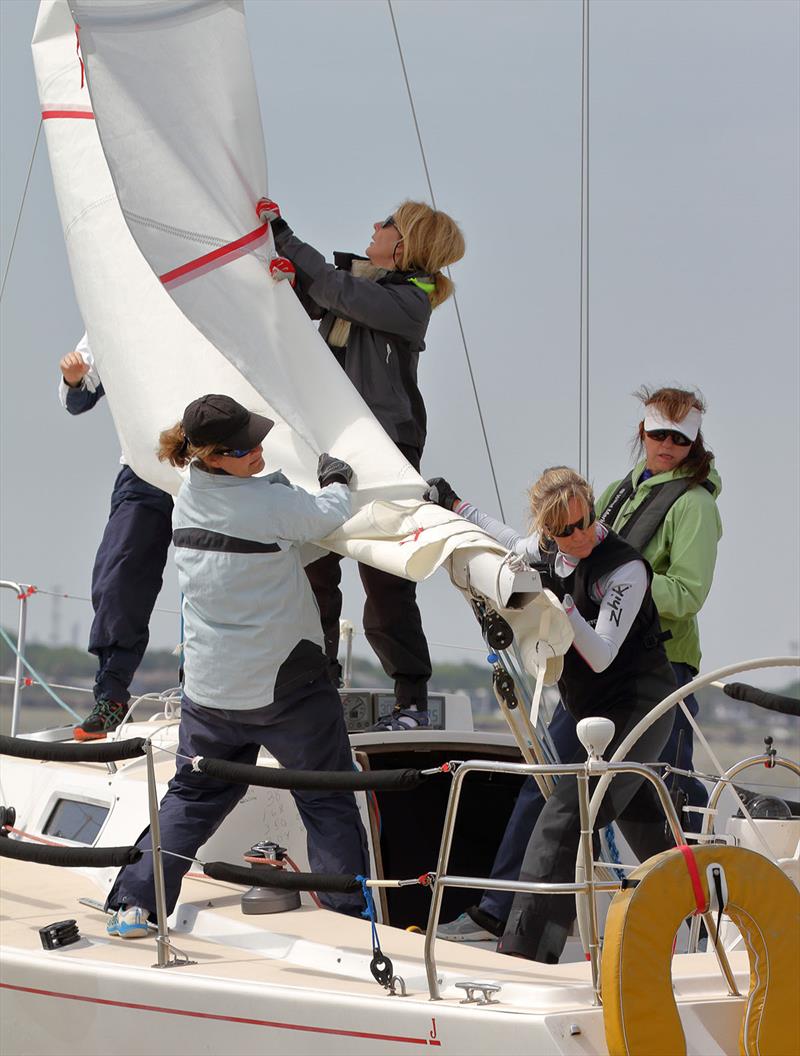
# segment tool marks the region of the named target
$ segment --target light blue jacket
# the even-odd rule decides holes
[[[345,484],[331,484],[314,495],[292,485],[282,474],[245,478],[209,473],[193,465],[176,498],[173,519],[173,539],[180,588],[184,596],[185,694],[202,706],[241,710],[270,705],[279,690],[307,681],[325,669],[319,612],[301,561],[300,544],[321,539],[341,525],[350,516],[350,492]]]

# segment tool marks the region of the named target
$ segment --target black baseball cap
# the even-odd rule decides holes
[[[258,446],[275,424],[272,420],[248,410],[228,395],[209,394],[195,400],[186,407],[181,423],[185,434],[190,443],[196,447],[212,445],[231,450],[249,450]]]

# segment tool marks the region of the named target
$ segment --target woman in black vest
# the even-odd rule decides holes
[[[606,758],[651,709],[676,688],[675,679],[663,648],[660,624],[650,590],[652,571],[637,551],[595,520],[593,489],[578,473],[564,466],[547,469],[529,491],[534,532],[525,538],[459,499],[443,479],[432,481],[431,498],[483,528],[508,548],[542,569],[548,586],[558,595],[569,617],[576,638],[566,655],[559,687],[568,712],[577,720],[589,716],[606,716],[615,723],[615,735],[607,751]],[[572,882],[579,841],[579,813],[576,781],[563,776],[542,810],[527,847],[519,879],[528,882]],[[576,914],[573,896],[517,894],[498,951],[557,964]],[[641,779],[629,774],[613,779],[595,825],[598,829],[619,817],[641,786]],[[672,716],[667,714],[652,725],[627,756],[644,762],[656,760],[671,730]],[[581,748],[564,763],[583,761],[586,752]],[[647,826],[661,841],[663,826]],[[667,842],[647,849],[648,854],[663,848]]]

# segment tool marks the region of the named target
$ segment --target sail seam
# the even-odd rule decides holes
[[[215,247],[220,247],[228,244],[228,240],[183,229],[125,210],[123,210],[126,220],[163,233],[170,234],[188,241],[193,241],[198,243]]]
[[[109,194],[93,202],[82,210],[77,216],[73,218],[64,230],[64,236],[66,241],[75,225],[79,223],[86,215],[95,209],[100,207],[112,201],[116,202],[116,194]]]

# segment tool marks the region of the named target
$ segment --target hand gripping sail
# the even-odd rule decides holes
[[[562,655],[571,642],[571,629],[560,607],[540,591],[535,572],[510,567],[508,552],[478,529],[421,499],[424,483],[395,447],[338,366],[287,283],[275,283],[268,273],[274,247],[269,227],[255,215],[255,203],[268,192],[264,144],[242,4],[228,0],[42,0],[32,47],[53,173],[77,297],[127,460],[143,478],[174,493],[180,476],[157,462],[154,449],[159,431],[177,420],[188,402],[207,391],[223,391],[277,423],[265,442],[265,460],[305,487],[316,488],[315,469],[319,451],[333,451],[355,467],[354,513],[343,529],[324,541],[331,549],[408,578],[423,579],[444,563],[458,588],[482,594],[495,608],[513,610],[516,639],[528,661]],[[76,35],[84,69],[76,57]]]

